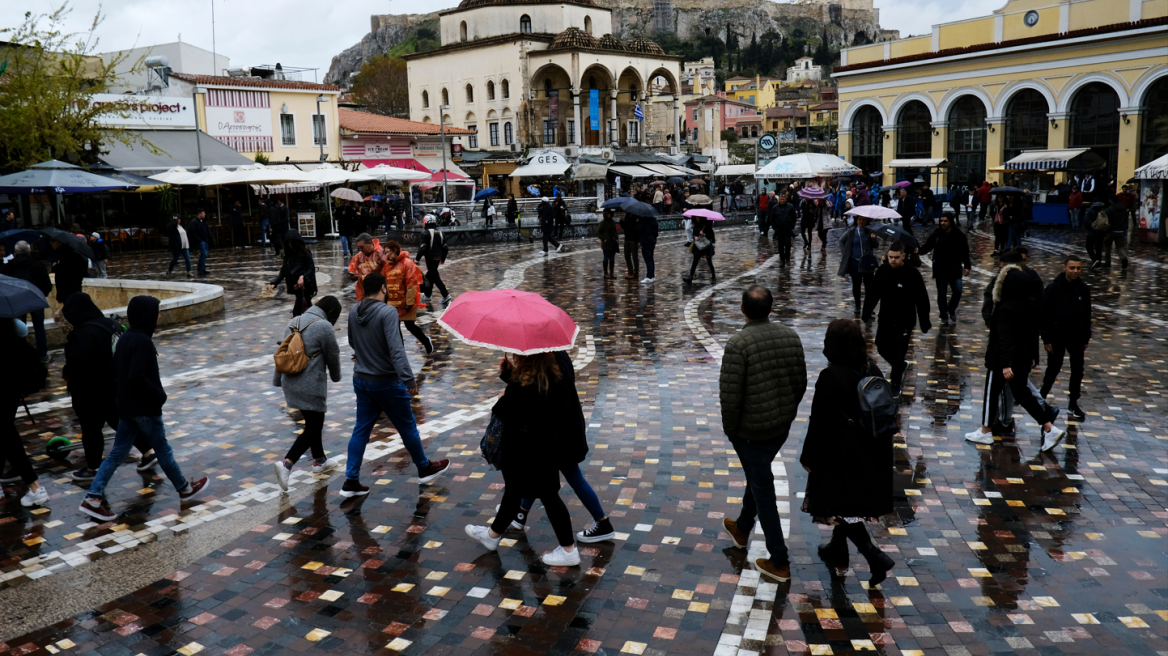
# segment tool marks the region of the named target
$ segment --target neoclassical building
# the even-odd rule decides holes
[[[867,171],[884,170],[886,176],[902,178],[917,171],[896,171],[888,165],[895,159],[945,158],[950,162],[949,182],[962,183],[1002,164],[1025,150],[1090,148],[1102,157],[1121,182],[1130,178],[1135,168],[1166,152],[1156,141],[1154,118],[1168,115],[1168,3],[1164,0],[1011,0],[990,16],[934,26],[930,35],[847,49],[833,75],[839,81],[840,115],[839,155]]]
[[[641,38],[623,42],[612,36],[611,11],[588,0],[463,0],[458,7],[440,13],[440,49],[407,56],[411,119],[476,130],[478,136],[464,140],[464,147],[517,152],[526,147],[610,146],[665,146],[678,144],[679,85],[682,58],[668,55],[655,43]],[[638,121],[634,114],[639,104],[644,119]],[[668,112],[661,111],[663,103],[670,107]]]

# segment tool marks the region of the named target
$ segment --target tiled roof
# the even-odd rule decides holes
[[[819,111],[838,110],[839,106],[838,102],[831,101],[833,102],[825,102],[815,105],[810,108],[813,111]]]
[[[575,27],[570,27],[557,35],[549,49],[582,48],[595,49],[600,47],[600,41],[596,38]]]
[[[340,128],[352,132],[368,134],[412,134],[437,135],[441,133],[441,125],[434,123],[427,123],[367,113],[343,108],[338,108]],[[474,134],[473,131],[447,125],[446,130],[447,135],[463,135]]]
[[[283,89],[325,91],[340,91],[339,87],[335,85],[324,84],[293,80],[266,79],[255,77],[235,77],[180,73],[171,73],[170,77],[198,85],[210,85],[252,88]]]
[[[659,45],[652,41],[644,38],[638,37],[625,42],[625,46],[628,51],[654,55],[662,55],[666,54],[664,50]]]
[[[599,41],[599,47],[602,49],[622,51],[626,50],[625,44],[611,34],[604,34]]]

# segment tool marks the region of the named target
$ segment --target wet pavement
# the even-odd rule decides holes
[[[316,476],[298,467],[287,495],[275,485],[271,468],[291,444],[298,420],[271,384],[271,357],[290,311],[289,297],[265,292],[279,262],[258,249],[212,251],[208,281],[226,288],[226,312],[162,331],[155,337],[169,400],[164,409],[168,435],[186,475],[211,477],[210,495],[183,506],[162,473],[120,468],[107,490],[110,505],[126,513],[114,523],[98,524],[76,510],[84,490],[68,480],[81,452],[65,464],[44,456],[44,443],[54,435],[80,436],[55,361],[49,391],[29,401],[35,424],[22,413],[17,425],[52,500],[31,513],[19,505],[20,487],[7,486],[0,510],[0,654],[274,654],[313,651],[390,654],[849,654],[1168,654],[1168,402],[1168,255],[1145,244],[1134,244],[1132,266],[1085,274],[1096,296],[1095,337],[1088,350],[1082,405],[1088,416],[1054,452],[1040,453],[1038,427],[1017,407],[1018,436],[987,447],[962,440],[980,417],[986,332],[979,313],[981,291],[995,265],[985,234],[970,235],[976,265],[955,325],[915,336],[896,444],[895,512],[873,528],[876,543],[897,562],[885,584],[868,590],[866,564],[853,550],[850,570],[833,574],[814,552],[828,534],[798,510],[806,476],[797,461],[811,401],[810,390],[774,470],[795,578],[782,586],[762,582],[720,528],[723,516],[735,517],[744,486],[738,461],[720,428],[717,379],[722,344],[740,325],[739,292],[757,281],[776,292],[776,319],[794,327],[804,340],[811,384],[823,366],[822,335],[831,319],[851,316],[850,284],[835,275],[839,254],[816,244],[785,267],[751,227],[719,231],[716,286],[702,263],[692,288],[679,281],[690,264],[678,233],[663,233],[657,251],[658,283],[647,287],[624,279],[603,280],[595,242],[570,241],[565,253],[548,256],[529,244],[477,246],[453,251],[442,275],[453,293],[506,285],[540,293],[570,313],[582,330],[573,354],[592,449],[583,467],[619,533],[614,541],[583,545],[580,567],[545,568],[538,557],[556,542],[539,508],[524,533],[513,530],[497,553],[487,553],[463,533],[465,523],[488,523],[501,496],[501,478],[478,455],[478,442],[501,384],[495,374],[499,353],[454,342],[433,322],[440,305],[420,315],[438,350],[430,358],[407,336],[421,391],[414,405],[428,455],[452,459],[449,473],[423,486],[388,422],[379,423],[362,471],[370,496],[342,503],[339,474]],[[324,444],[330,455],[343,455],[354,417],[350,361],[343,359],[344,380],[331,386]],[[1029,241],[1032,266],[1049,282],[1080,242],[1059,230],[1036,230]],[[337,244],[315,245],[322,294],[335,293],[348,309],[353,294]],[[161,279],[169,256],[149,252],[119,256],[109,265],[112,277]],[[563,494],[579,530],[591,520],[569,488]],[[1052,393],[1055,405],[1066,406],[1066,367]],[[763,553],[762,535],[755,533],[749,553]]]

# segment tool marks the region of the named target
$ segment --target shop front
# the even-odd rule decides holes
[[[1071,189],[1069,184],[1058,180],[1070,174],[1100,173],[1106,168],[1106,163],[1094,150],[1087,148],[1026,150],[994,171],[1007,174],[1010,182],[1032,193],[1033,202],[1033,223],[1066,225],[1070,224],[1067,208]]]

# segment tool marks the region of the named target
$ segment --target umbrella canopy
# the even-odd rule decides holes
[[[318,167],[308,172],[309,179],[308,183],[315,183],[328,185],[346,182],[367,182],[375,180],[374,176],[369,175],[365,172],[359,172],[349,171],[333,164],[326,164]]]
[[[709,196],[702,194],[693,194],[686,200],[689,205],[710,205],[713,201]]]
[[[529,185],[526,189],[527,192],[533,196],[538,196],[542,194],[538,186],[533,185]]]
[[[915,250],[919,247],[919,243],[915,237],[901,227],[894,224],[882,224],[873,226],[865,226],[865,229],[881,237],[890,241],[901,241],[907,248]]]
[[[798,190],[797,195],[803,198],[812,199],[820,199],[827,198],[829,194],[822,189],[817,187],[806,187]]]
[[[482,200],[488,197],[498,195],[499,191],[497,189],[488,187],[481,190],[475,194],[474,199],[476,201]]]
[[[10,255],[14,254],[15,244],[20,241],[25,241],[32,245],[36,245],[40,244],[39,251],[45,253],[49,243],[48,237],[42,233],[35,230],[17,229],[0,233],[0,242],[6,246],[7,252]]]
[[[722,214],[712,210],[706,209],[689,209],[684,212],[682,216],[691,217],[703,217],[715,221],[721,221],[726,219]]]
[[[706,186],[707,182],[705,180],[696,178],[689,181],[689,184],[693,186]]]
[[[666,179],[666,182],[670,184],[683,184],[686,182],[685,179],[678,176],[674,176]]]
[[[380,164],[372,168],[360,171],[363,175],[368,175],[376,179],[384,181],[411,181],[424,180],[430,177],[429,173],[406,168],[396,167],[384,164]]]
[[[580,329],[567,313],[538,294],[509,289],[470,292],[460,295],[445,311],[437,322],[460,340],[471,345],[497,349],[521,355],[527,355],[571,349]]]
[[[181,184],[186,185],[211,186],[221,184],[231,176],[236,174],[222,166],[216,165],[212,165],[184,180]]]
[[[1000,186],[991,189],[991,195],[1020,195],[1026,193],[1026,190],[1020,188],[1009,186]]]
[[[136,189],[138,185],[132,185],[88,172],[77,166],[54,160],[34,165],[24,171],[0,177],[0,194],[63,194]]]
[[[291,165],[278,165],[274,166],[263,166],[238,170],[232,173],[222,184],[235,183],[260,184],[269,185],[291,183],[300,183],[311,184],[315,182],[310,174]]]
[[[666,182],[659,180],[655,180],[651,182],[648,184],[651,186],[662,186],[666,184]]]
[[[874,179],[879,178],[883,176],[883,172],[882,171],[879,171],[869,174],[869,177]]]
[[[900,215],[896,210],[878,205],[866,205],[859,206],[845,212],[846,215],[857,216],[861,216],[872,219],[901,219]]]
[[[604,201],[600,206],[601,209],[612,209],[623,210],[625,205],[634,200],[630,197],[617,197]]]
[[[154,176],[148,176],[152,180],[167,184],[181,184],[186,180],[193,177],[193,173],[181,167],[174,167]]]
[[[22,279],[0,275],[0,318],[11,319],[23,316],[34,310],[48,308],[49,304],[44,295],[35,285]]]
[[[1143,179],[1168,179],[1168,155],[1165,155],[1137,169],[1134,174],[1134,178]]]
[[[360,193],[352,189],[346,188],[339,188],[331,192],[330,196],[340,199],[350,201],[361,202],[364,200]]]
[[[904,181],[900,181],[891,185],[895,187],[904,188],[912,186],[912,182],[905,180]]]
[[[55,228],[45,228],[41,231],[51,239],[58,241],[64,244],[76,252],[92,260],[96,260],[95,255],[85,239],[75,234]]]
[[[773,160],[754,174],[757,179],[807,179],[823,177],[833,177],[841,175],[854,175],[860,172],[859,168],[834,155],[815,153],[797,153],[778,157]]]
[[[658,215],[658,211],[649,204],[629,198],[629,202],[625,203],[621,209],[626,213],[646,217],[650,217]]]

